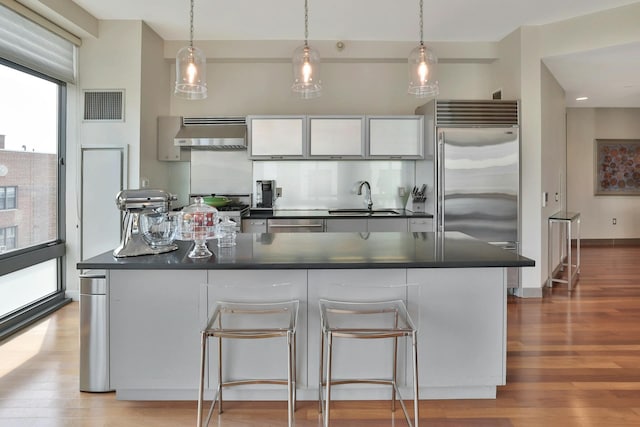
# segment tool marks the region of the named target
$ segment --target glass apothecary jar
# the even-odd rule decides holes
[[[193,204],[186,207],[181,212],[177,235],[179,240],[194,240],[194,246],[188,255],[191,258],[209,258],[212,254],[206,244],[206,240],[217,238],[218,224],[220,220],[218,210],[204,203],[204,199],[198,196]]]
[[[218,247],[232,247],[236,245],[236,223],[230,220],[228,216],[224,216],[220,223],[218,225]]]

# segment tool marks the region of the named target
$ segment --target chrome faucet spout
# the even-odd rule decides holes
[[[372,210],[373,206],[373,202],[372,198],[371,187],[368,181],[362,181],[359,186],[357,194],[362,196],[362,190],[363,186],[366,186],[365,201],[369,210]]]

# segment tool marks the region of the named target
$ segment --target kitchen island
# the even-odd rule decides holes
[[[110,338],[109,364],[111,385],[119,399],[190,400],[197,397],[200,331],[218,299],[243,298],[256,300],[299,299],[300,303],[297,343],[298,399],[316,399],[319,356],[319,313],[317,305],[320,298],[403,299],[418,329],[420,398],[494,398],[497,386],[506,384],[506,268],[534,266],[534,261],[457,233],[318,233],[240,234],[234,248],[218,248],[213,240],[208,243],[214,255],[210,259],[194,260],[187,257],[191,243],[180,242],[178,250],[166,254],[115,259],[109,252],[81,262],[78,269],[105,269],[107,274]],[[281,343],[256,340],[229,344],[224,347],[229,377],[282,377],[287,375]],[[392,351],[389,343],[367,343],[356,346],[342,345],[334,360],[334,377],[390,377]],[[228,389],[225,399],[285,399],[287,391],[267,385]],[[388,399],[389,389],[342,386],[332,391],[335,399]],[[404,347],[399,357],[399,377],[403,386],[410,386],[407,351]],[[209,369],[207,382],[209,389],[216,383],[216,369]]]

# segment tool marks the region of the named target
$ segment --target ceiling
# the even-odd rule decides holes
[[[521,26],[545,24],[638,2],[633,0],[424,0],[424,41],[498,41]],[[546,64],[567,93],[567,103],[571,106],[640,106],[640,45],[629,45],[545,59]],[[309,40],[411,41],[419,39],[418,0],[309,0]],[[194,40],[302,40],[304,36],[304,0],[196,0],[194,10]],[[98,19],[143,20],[165,40],[189,40],[189,0],[73,0]],[[589,100],[578,104],[574,98],[579,95],[589,96]]]

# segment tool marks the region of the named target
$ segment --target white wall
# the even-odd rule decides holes
[[[77,299],[79,287],[79,280],[75,265],[80,259],[80,178],[80,150],[82,145],[128,145],[129,167],[128,174],[130,185],[137,185],[139,173],[140,155],[140,128],[141,22],[129,21],[99,21],[99,38],[84,38],[82,47],[78,49],[78,78],[77,85],[68,87],[69,102],[68,115],[67,161],[67,223],[66,289],[69,296]],[[125,122],[109,123],[91,123],[82,121],[84,99],[82,91],[89,89],[93,90],[110,89],[125,89]],[[114,198],[114,215],[118,215],[115,206],[115,195],[104,195]]]
[[[387,62],[350,62],[322,64],[323,95],[319,98],[307,100],[298,99],[290,91],[292,72],[290,63],[278,61],[271,62],[253,61],[240,62],[213,62],[207,64],[208,99],[198,101],[190,101],[171,97],[171,115],[237,115],[260,114],[413,114],[416,107],[425,103],[427,99],[418,99],[407,94],[407,63]],[[439,65],[440,99],[489,99],[491,94],[491,67],[487,64],[457,64],[448,63]],[[171,85],[175,79],[175,67],[171,66]]]
[[[640,139],[640,109],[626,108],[568,108],[567,114],[568,206],[568,210],[581,212],[581,237],[589,239],[607,239],[640,238],[640,196],[594,196],[595,176],[595,139]],[[617,218],[617,225],[612,225],[612,218]]]
[[[157,117],[168,115],[169,111],[170,90],[169,85],[169,67],[163,56],[164,42],[147,24],[141,22],[141,44],[140,48],[141,56],[140,90],[141,94],[140,99],[140,180],[141,186],[143,178],[148,181],[150,188],[168,189],[170,178],[168,162],[161,162],[157,160]]]
[[[125,145],[129,147],[129,164],[128,175],[130,188],[135,188],[139,185],[140,165],[140,127],[141,105],[141,29],[142,23],[138,21],[100,21],[100,37],[83,39],[83,45],[79,50],[78,85],[80,90],[93,89],[125,89],[125,121],[118,123],[84,123],[81,116],[76,118],[80,123],[77,144]]]
[[[521,98],[522,135],[522,254],[536,260],[536,267],[523,269],[524,294],[533,296],[542,294],[535,290],[545,284],[547,273],[544,261],[547,256],[546,238],[547,230],[547,209],[542,208],[542,192],[557,186],[552,181],[560,178],[554,162],[549,163],[543,153],[549,148],[545,135],[561,133],[560,121],[544,119],[547,123],[543,125],[543,119],[550,102],[557,107],[555,94],[547,92],[553,87],[545,82],[540,63],[544,57],[640,41],[640,28],[637,24],[640,14],[640,2],[632,5],[542,26],[520,28],[498,43],[498,59],[494,66],[495,86],[502,87],[505,98]],[[547,176],[552,176],[551,181],[547,181]],[[566,204],[566,198],[559,203]]]
[[[541,183],[542,193],[548,193],[548,203],[542,206],[541,230],[542,230],[541,242],[542,248],[548,248],[548,236],[545,232],[548,225],[548,217],[560,210],[566,209],[566,178],[567,174],[566,159],[566,125],[565,102],[565,92],[545,65],[540,63],[542,92],[541,102],[542,108],[541,122],[542,134],[541,138],[542,146],[542,166]],[[543,280],[548,271],[548,256],[540,258],[540,264]],[[560,257],[558,250],[554,250],[553,268],[556,267]]]

